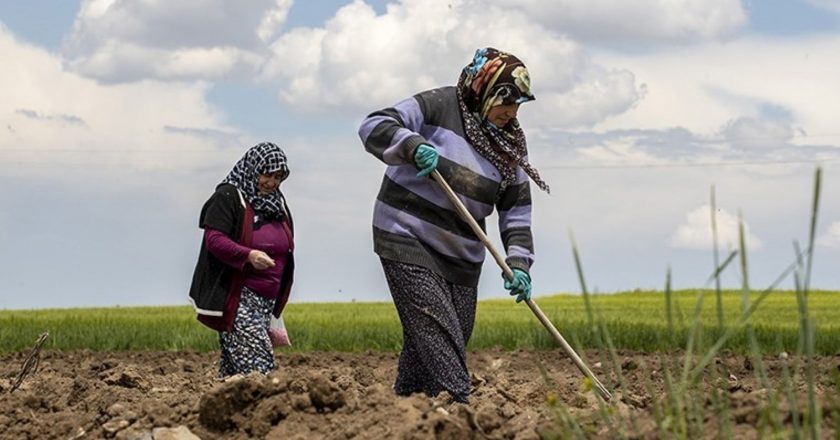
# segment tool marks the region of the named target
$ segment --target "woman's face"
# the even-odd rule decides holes
[[[512,119],[516,118],[518,110],[520,104],[510,104],[508,105],[498,105],[490,108],[487,113],[487,119],[497,127],[505,127]]]
[[[257,185],[259,192],[263,195],[269,194],[279,188],[280,184],[283,179],[283,171],[278,171],[273,173],[267,174],[260,174],[258,177]]]

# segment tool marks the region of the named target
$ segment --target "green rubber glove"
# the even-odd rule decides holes
[[[432,173],[436,168],[438,164],[439,155],[435,148],[427,144],[420,144],[417,148],[414,155],[414,159],[417,166],[420,170],[417,174],[418,177],[423,177]]]
[[[509,280],[506,279],[504,283],[504,288],[510,290],[510,295],[517,295],[516,302],[518,303],[524,300],[529,300],[531,297],[532,287],[530,275],[523,270],[514,268],[512,270],[513,274],[513,278]]]

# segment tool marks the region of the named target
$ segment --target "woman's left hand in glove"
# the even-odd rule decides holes
[[[529,274],[523,270],[514,268],[513,270],[512,268],[513,276],[511,280],[505,279],[504,288],[510,290],[510,295],[517,295],[516,302],[518,303],[524,300],[529,300],[531,297],[532,286]]]

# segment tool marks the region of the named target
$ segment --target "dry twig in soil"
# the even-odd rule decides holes
[[[49,335],[49,332],[45,332],[40,335],[35,345],[24,363],[20,372],[11,387],[9,391],[10,394],[16,390],[22,383],[26,376],[37,371],[40,360],[40,352],[42,347]]]

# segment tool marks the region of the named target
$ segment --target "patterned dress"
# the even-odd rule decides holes
[[[246,374],[254,371],[266,374],[275,368],[272,344],[268,332],[272,310],[274,306],[275,300],[261,297],[246,287],[243,287],[237,312],[232,330],[228,332],[220,332],[220,346],[221,350],[219,376],[225,377],[237,374]]]
[[[470,392],[470,379],[466,364],[466,345],[472,333],[475,315],[477,288],[456,285],[447,281],[443,277],[424,267],[382,259],[382,265],[403,329],[403,349],[399,358],[398,373],[394,388],[397,394],[408,395],[418,391],[434,397],[444,390],[448,391],[455,401],[466,403]]]

